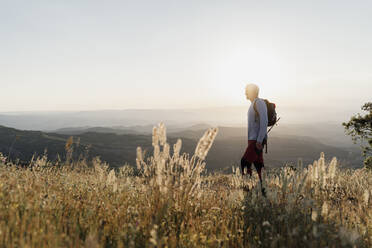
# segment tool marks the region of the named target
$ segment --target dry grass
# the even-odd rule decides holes
[[[36,160],[33,169],[18,169],[13,166],[0,166],[0,247],[167,247],[352,247],[372,247],[372,213],[370,196],[372,192],[372,173],[363,169],[355,170],[338,170],[336,158],[327,164],[323,154],[312,166],[295,168],[285,167],[277,171],[267,171],[264,176],[267,198],[262,197],[257,179],[243,178],[235,167],[231,175],[204,175],[204,159],[217,133],[218,129],[211,129],[201,139],[193,156],[180,153],[182,143],[179,139],[172,152],[166,140],[165,126],[161,124],[154,129],[153,142],[154,154],[146,158],[141,148],[137,148],[137,170],[126,165],[116,172],[96,158],[90,166],[82,162],[60,167],[49,164],[44,159]]]

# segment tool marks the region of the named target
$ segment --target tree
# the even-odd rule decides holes
[[[372,102],[368,102],[363,105],[361,109],[368,113],[364,115],[359,114],[352,116],[349,122],[341,124],[345,127],[345,132],[352,137],[352,140],[356,143],[359,141],[361,145],[363,157],[365,158],[364,163],[366,168],[372,169]]]

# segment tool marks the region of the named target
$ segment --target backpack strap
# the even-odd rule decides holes
[[[256,106],[256,102],[258,98],[257,98],[254,100],[253,107],[256,114],[255,117],[255,121],[257,121],[257,117],[259,116],[259,112],[257,110]]]

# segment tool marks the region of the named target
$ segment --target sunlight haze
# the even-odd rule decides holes
[[[372,85],[372,16],[372,3],[368,1],[240,1],[81,1],[6,1],[0,1],[0,81],[1,87],[0,112],[19,111],[61,111],[140,108],[195,108],[249,105],[244,95],[244,88],[247,83],[257,83],[261,89],[261,96],[275,102],[284,109],[306,108],[310,112],[347,112],[348,115],[358,111],[363,103],[371,99]]]

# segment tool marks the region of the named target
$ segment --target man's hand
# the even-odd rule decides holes
[[[262,144],[260,142],[256,142],[256,146],[258,150],[262,150],[263,148]]]

